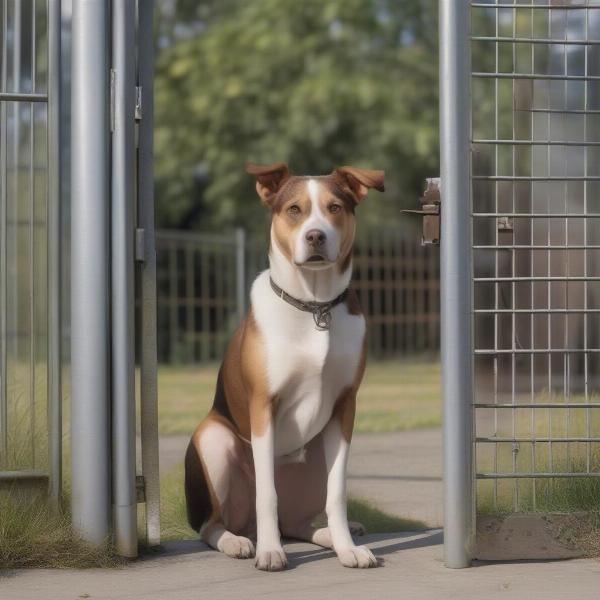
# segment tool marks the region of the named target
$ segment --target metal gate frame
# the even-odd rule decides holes
[[[75,530],[90,543],[103,544],[112,534],[118,554],[129,557],[137,556],[137,501],[146,502],[146,533],[149,546],[160,543],[156,355],[156,301],[152,156],[153,80],[153,0],[90,0],[74,3],[72,21],[72,178],[71,263],[72,491],[72,517]],[[135,377],[135,339],[140,339],[142,476],[136,476]],[[139,277],[141,323],[139,331],[135,325],[136,270]]]
[[[444,205],[441,218],[440,265],[441,273],[441,350],[443,405],[444,538],[445,565],[451,568],[469,567],[474,530],[472,436],[472,307],[471,279],[472,275],[471,234],[470,133],[470,67],[469,42],[470,3],[466,1],[441,0],[439,19],[440,43],[440,138],[441,160],[441,193]]]
[[[47,358],[47,393],[48,471],[28,470],[8,471],[0,472],[0,484],[14,486],[33,486],[46,488],[49,499],[56,510],[60,506],[62,491],[62,433],[61,336],[60,302],[61,298],[60,223],[60,83],[61,79],[60,58],[61,0],[46,0],[47,36],[47,91],[41,92],[36,91],[36,9],[32,9],[32,93],[7,92],[7,1],[3,2],[3,28],[2,67],[3,79],[0,86],[0,165],[2,172],[0,179],[0,242],[3,246],[0,252],[0,449],[4,454],[8,451],[7,438],[7,308],[7,186],[6,182],[7,166],[7,102],[31,104],[30,125],[33,133],[33,103],[43,103],[47,105],[47,248]],[[19,17],[19,27],[15,27],[13,43],[15,48],[19,45],[20,23]],[[33,177],[33,161],[29,160],[30,177]],[[30,303],[34,302],[33,289],[30,295]],[[19,53],[14,51],[15,60],[19,60]],[[15,4],[15,10],[21,8]]]
[[[600,407],[591,395],[596,391],[592,358],[599,353],[597,334],[592,338],[598,299],[588,293],[589,283],[600,281],[597,273],[590,273],[589,253],[600,248],[587,225],[600,215],[588,184],[600,181],[600,176],[588,157],[599,143],[589,115],[600,115],[599,101],[590,106],[588,82],[599,82],[597,49],[600,45],[597,20],[594,35],[590,37],[590,10],[600,11],[600,3],[581,2],[469,1],[440,0],[440,114],[443,199],[441,249],[442,369],[444,412],[445,563],[450,568],[465,568],[480,550],[475,550],[476,482],[492,481],[496,503],[498,481],[511,481],[513,512],[522,510],[519,498],[520,482],[530,482],[532,510],[536,510],[536,483],[600,477],[599,464],[591,449],[600,439],[592,431],[592,410]],[[488,137],[474,134],[472,83],[477,80],[493,81],[494,133]],[[513,87],[510,93],[512,133],[499,133],[498,82],[503,80]],[[487,399],[485,385],[474,387],[474,360],[490,356],[492,363],[492,397]],[[472,9],[495,11],[495,32],[470,35]],[[472,45],[476,42],[496,51],[490,70],[471,70]],[[549,50],[562,45],[560,69],[553,71],[549,57],[540,69],[533,46]],[[493,184],[492,208],[485,210],[473,191],[474,181]],[[487,169],[474,171],[474,148],[489,147],[496,156]],[[492,318],[491,344],[474,337],[476,320],[486,315]],[[550,83],[545,93],[535,86],[540,80],[564,85],[564,99],[559,106],[551,103]],[[567,59],[567,47],[583,47],[582,72],[572,72]],[[480,435],[478,414],[486,409],[494,412],[493,433]],[[475,229],[486,218],[495,232],[489,242],[473,241]],[[517,81],[531,82],[531,104],[523,107],[519,102]],[[518,11],[530,11],[531,35],[519,33],[516,17]],[[561,191],[557,211],[549,190],[540,192],[546,204],[534,204],[540,198],[539,181]],[[479,284],[493,285],[492,305],[481,302],[476,291]],[[504,469],[498,465],[498,448],[511,448],[513,465]],[[486,446],[494,451],[491,469],[479,466],[479,451]],[[573,80],[581,85],[581,105],[569,103],[569,84]],[[518,433],[516,411],[529,410],[529,431]],[[563,434],[553,431],[552,414],[564,410],[566,423]],[[509,44],[513,68],[499,64],[499,45]],[[499,170],[498,149],[507,148],[512,167],[506,172]],[[569,16],[579,10],[580,36],[569,37]],[[553,34],[555,11],[564,11],[564,36]],[[573,115],[581,120],[583,130],[570,137],[566,124]],[[537,430],[539,408],[548,412],[547,434],[539,434]],[[530,64],[518,63],[516,47],[530,45]],[[536,133],[533,114],[542,114],[548,125],[545,134]],[[534,12],[546,11],[544,31],[534,30]],[[565,444],[566,461],[553,461],[553,445]],[[582,416],[579,433],[570,432],[572,412],[578,410]],[[545,252],[546,272],[535,269],[534,252]],[[510,415],[508,435],[497,425],[499,411]],[[479,260],[484,250],[493,254],[493,267],[482,269]],[[560,387],[554,382],[552,358],[561,358]],[[569,316],[581,318],[579,338],[569,331]],[[515,113],[526,113],[528,119],[524,134],[516,127]],[[500,11],[510,18],[512,32],[500,32]],[[518,464],[519,445],[529,444],[532,455]],[[538,147],[546,158],[545,171],[539,172],[535,162]],[[547,445],[547,464],[537,465],[538,447]],[[529,319],[523,336],[529,343],[519,342],[518,319]],[[501,356],[509,359],[506,386],[499,365]],[[506,202],[499,203],[498,182],[507,182]],[[539,380],[543,380],[551,399],[539,399]],[[520,160],[517,148],[531,148],[530,161]],[[581,465],[572,466],[571,446],[583,457]],[[550,123],[557,118],[565,119],[560,133],[554,133]],[[516,196],[516,182],[524,182],[528,193],[521,198]],[[535,298],[534,285],[544,285],[544,301]],[[562,241],[556,242],[551,235],[552,227],[562,228]],[[525,357],[527,374],[524,380],[516,357]],[[499,252],[509,253],[504,270],[499,267]],[[579,380],[573,375],[577,356],[583,373]],[[508,286],[510,298],[499,301],[502,286]],[[539,229],[548,232],[544,242],[535,241]],[[545,106],[534,104],[539,93],[548,100]],[[564,295],[564,306],[553,300],[554,295]],[[526,252],[527,259],[519,261],[516,252]],[[542,328],[534,321],[540,314],[544,320]],[[558,153],[551,163],[551,148],[558,148]],[[554,338],[551,333],[553,325],[561,333]],[[581,386],[581,399],[571,397]],[[545,327],[545,337],[533,334]],[[582,186],[573,192],[570,182]],[[581,225],[570,234],[569,225]],[[528,296],[519,303],[519,294]],[[565,163],[557,171],[556,162]]]

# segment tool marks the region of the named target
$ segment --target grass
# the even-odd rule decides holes
[[[4,491],[0,495],[0,569],[11,569],[25,567],[48,568],[73,568],[112,567],[123,564],[122,560],[115,556],[109,544],[98,547],[89,546],[72,531],[68,510],[62,513],[54,513],[43,497],[26,497],[21,493]]]
[[[161,532],[163,540],[187,539],[197,537],[197,533],[188,526],[187,522],[183,484],[183,466],[174,469],[161,480]],[[421,521],[402,518],[385,512],[377,508],[375,504],[367,500],[356,498],[350,498],[348,502],[348,520],[361,522],[365,527],[367,533],[385,533],[422,530],[428,527]],[[321,518],[316,524],[322,525],[325,519]]]
[[[392,360],[379,362],[371,361],[368,365],[358,398],[355,432],[386,432],[439,426],[441,422],[440,379],[440,369],[438,361]],[[212,405],[218,365],[214,364],[194,367],[181,367],[163,366],[159,368],[158,382],[160,435],[190,434],[196,425],[206,414]]]
[[[482,480],[477,481],[477,512],[481,515],[506,516],[513,513],[558,513],[570,515],[565,521],[559,536],[576,544],[589,556],[600,557],[600,477],[581,477],[567,478],[541,478]],[[509,443],[498,444],[496,456],[493,444],[479,444],[477,450],[477,471],[482,472],[517,472],[536,473],[563,472],[582,473],[600,471],[600,449],[597,444],[553,441],[551,450],[548,442],[522,442],[515,446]],[[556,441],[566,437],[596,437],[600,429],[600,416],[597,411],[589,411],[583,408],[561,409],[519,409],[515,411],[514,426],[509,414],[503,416],[495,423],[498,437],[510,437],[514,427],[515,437],[551,438]],[[535,402],[559,402],[585,403],[586,397],[575,395],[569,397],[543,392],[535,396]],[[481,435],[493,435],[492,411],[487,415],[483,415],[478,426]],[[588,402],[598,402],[598,398],[591,395]]]
[[[109,543],[94,547],[81,540],[72,529],[69,502],[69,477],[65,481],[65,487],[62,511],[56,510],[47,501],[42,489],[38,487],[4,483],[0,485],[0,569],[11,569],[25,567],[50,568],[70,568],[111,567],[124,563],[114,553]],[[12,370],[13,376],[8,397],[8,444],[9,452],[0,456],[0,470],[19,470],[31,468],[45,470],[47,466],[47,436],[45,403],[39,396],[32,413],[29,403],[25,401],[29,384],[23,376],[24,368]],[[69,457],[69,443],[65,439],[64,456]],[[36,382],[44,370],[39,368],[36,372]]]
[[[486,414],[478,411],[478,436],[512,437],[535,438],[553,439],[552,445],[545,441],[490,444],[477,444],[477,468],[478,472],[557,473],[565,472],[582,473],[600,471],[600,449],[597,444],[588,444],[584,442],[561,442],[560,438],[581,438],[597,436],[600,429],[600,416],[597,411],[590,411],[584,408],[554,409],[516,409],[513,422],[509,411],[498,411],[501,415],[494,421],[492,409]],[[478,511],[487,513],[528,512],[536,511],[549,512],[600,511],[600,477],[576,478],[547,478],[512,480],[479,480],[478,485]],[[568,399],[561,395],[543,392],[535,396],[536,403],[559,402],[586,403],[583,396],[571,395]],[[588,402],[598,402],[598,398],[591,395]]]
[[[89,547],[71,529],[68,501],[62,514],[53,512],[43,498],[14,489],[0,489],[0,569],[24,567],[68,568],[109,567],[122,564],[108,544],[98,548]],[[439,425],[441,420],[439,397],[439,365],[435,362],[430,366],[415,362],[388,361],[369,365],[359,398],[357,420],[357,431],[386,431]],[[160,434],[188,434],[211,406],[218,365],[195,367],[161,367],[158,374]],[[44,401],[35,402],[36,414],[32,416],[26,399],[29,385],[26,369],[16,369],[11,388],[9,445],[12,452],[3,458],[0,469],[45,468],[46,446],[45,414]],[[190,538],[198,535],[187,526],[181,467],[163,477],[161,484],[163,540]],[[369,533],[424,529],[425,524],[384,513],[369,501],[350,498],[348,508],[349,519],[363,522]],[[38,368],[36,380],[40,379],[38,401],[41,397],[44,370]],[[64,414],[65,430],[69,428],[69,405],[66,401]],[[65,393],[68,397],[68,377],[65,377]],[[68,439],[63,449],[68,458]],[[67,499],[68,479],[65,483]]]

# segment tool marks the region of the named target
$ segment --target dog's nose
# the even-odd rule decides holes
[[[309,245],[316,248],[324,244],[326,237],[325,233],[321,230],[317,229],[312,229],[305,233],[305,238]]]

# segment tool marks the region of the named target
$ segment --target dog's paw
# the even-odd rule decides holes
[[[240,536],[231,535],[222,540],[218,548],[225,554],[233,558],[238,558],[245,559],[254,557],[255,551],[254,545],[250,539]]]
[[[280,571],[285,569],[287,565],[287,558],[283,549],[280,547],[264,550],[258,549],[256,555],[255,565],[257,569],[265,571]]]
[[[337,552],[338,557],[343,566],[351,568],[369,568],[378,566],[377,560],[369,548],[365,546],[355,546]]]
[[[366,534],[366,530],[362,523],[358,522],[350,521],[348,524],[351,535],[362,536]]]

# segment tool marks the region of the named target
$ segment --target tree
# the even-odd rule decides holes
[[[304,0],[228,0],[220,4],[211,2],[204,11],[195,10],[193,2],[180,2],[171,15],[174,22],[185,14],[186,24],[180,37],[175,34],[158,53],[156,88],[156,160],[158,221],[161,226],[228,227],[239,224],[260,230],[265,222],[250,177],[244,173],[244,161],[263,162],[287,161],[294,173],[323,174],[342,164],[386,169],[386,195],[372,198],[361,208],[362,218],[375,222],[396,221],[401,208],[415,205],[424,177],[438,174],[437,93],[437,47],[436,4],[433,0]],[[198,185],[197,171],[208,174],[206,185]]]

